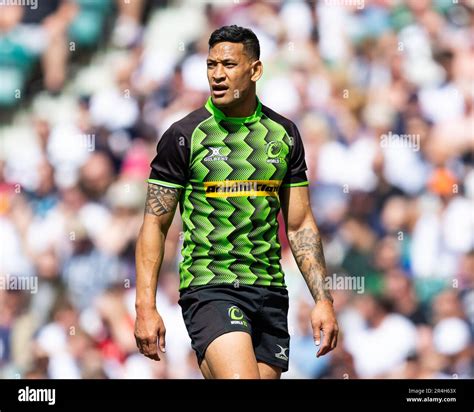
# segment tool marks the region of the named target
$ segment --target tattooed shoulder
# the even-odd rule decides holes
[[[157,216],[159,216],[175,210],[176,207],[179,200],[180,192],[181,189],[170,188],[154,184],[149,183],[148,186],[146,202],[145,213],[151,214]]]

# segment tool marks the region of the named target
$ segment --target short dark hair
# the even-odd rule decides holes
[[[258,60],[260,57],[260,47],[258,38],[252,30],[235,25],[228,26],[224,26],[214,31],[209,38],[209,48],[212,48],[216,44],[222,42],[242,43],[246,52],[250,58],[254,58]]]

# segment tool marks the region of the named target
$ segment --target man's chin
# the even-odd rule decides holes
[[[231,106],[235,103],[235,99],[231,98],[233,97],[223,96],[221,97],[211,96],[212,103],[217,107],[220,108],[225,108]]]

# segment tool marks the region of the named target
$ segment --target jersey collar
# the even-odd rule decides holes
[[[213,104],[211,97],[209,97],[204,107],[212,114],[216,117],[217,120],[224,120],[235,123],[251,123],[259,120],[261,116],[262,112],[262,105],[260,101],[257,96],[257,106],[255,112],[251,115],[247,117],[228,117],[219,109]]]

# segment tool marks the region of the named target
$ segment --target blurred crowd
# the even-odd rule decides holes
[[[139,355],[134,341],[134,246],[143,217],[146,182],[158,139],[171,124],[204,103],[208,95],[205,63],[210,32],[223,25],[236,24],[253,29],[260,41],[265,74],[258,85],[258,96],[265,105],[293,120],[299,127],[305,146],[313,209],[321,231],[341,332],[337,349],[318,360],[310,326],[311,299],[281,228],[282,262],[290,295],[290,369],[285,378],[474,378],[474,5],[473,1],[427,0],[211,1],[146,1],[38,0],[38,7],[0,5],[0,73],[10,73],[1,77],[0,103],[15,107],[0,119],[0,378],[201,378],[179,308],[179,264],[182,235],[179,213],[169,230],[156,303],[167,327],[167,352],[158,363]],[[36,56],[21,79],[10,74],[23,68],[16,61],[22,50]],[[100,20],[91,17],[98,3],[103,5]],[[37,72],[42,87],[30,89]]]

